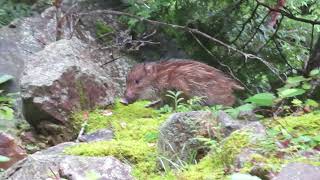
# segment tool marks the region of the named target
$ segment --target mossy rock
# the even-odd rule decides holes
[[[157,177],[162,177],[161,172],[157,166],[157,160],[158,154],[156,148],[156,142],[158,138],[158,128],[162,122],[166,120],[169,114],[160,114],[157,110],[145,107],[149,102],[145,101],[141,101],[127,106],[117,102],[108,110],[109,115],[105,115],[105,110],[96,110],[88,114],[88,123],[86,131],[91,132],[104,128],[111,128],[114,132],[115,138],[111,141],[104,141],[88,143],[85,143],[66,149],[65,153],[74,155],[97,156],[106,156],[110,155],[116,157],[121,160],[128,163],[133,166],[133,172],[134,176],[140,179],[153,179]],[[74,124],[79,127],[83,122],[83,111],[74,115]]]

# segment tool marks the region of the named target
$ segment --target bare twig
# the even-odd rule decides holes
[[[274,39],[271,40],[274,42],[276,48],[279,53],[279,54],[284,61],[289,67],[291,70],[291,71],[295,69],[291,66],[291,64],[287,61],[286,57],[282,52],[281,47],[280,47],[278,42]]]
[[[146,39],[156,34],[157,32],[156,28],[152,33],[148,34],[147,35],[142,37],[142,39]]]
[[[269,15],[271,11],[269,11],[264,17],[255,29],[255,31],[249,39],[242,47],[242,49],[246,49],[244,48],[253,40],[255,36],[258,32],[260,30],[260,26],[264,23],[266,19]]]
[[[215,61],[219,64],[219,65],[228,69],[230,76],[231,76],[240,83],[249,91],[251,90],[240,80],[236,77],[230,67],[225,64],[224,64],[218,60]],[[210,56],[214,57],[214,59],[218,59],[210,50],[206,48],[200,40],[191,32],[190,33],[197,42]]]
[[[316,25],[320,25],[320,21],[318,20],[311,20],[298,17],[295,16],[291,13],[287,11],[280,9],[276,9],[271,7],[264,3],[259,1],[260,0],[256,0],[257,3],[263,6],[271,11],[279,12],[280,13],[284,16],[285,16],[290,19],[292,19],[297,21],[306,23]]]
[[[197,29],[190,28],[186,26],[183,26],[164,22],[152,20],[148,19],[128,13],[118,11],[108,10],[97,10],[92,12],[84,13],[79,14],[82,15],[86,15],[99,14],[103,13],[117,15],[121,16],[122,15],[130,17],[138,20],[144,22],[157,26],[167,26],[185,31],[194,33],[204,37],[222,46],[226,47],[229,51],[231,50],[236,52],[244,56],[245,60],[250,59],[254,59],[258,60],[264,64],[267,67],[282,81],[284,81],[280,75],[279,74],[277,69],[270,63],[260,57],[257,56],[252,54],[246,53],[215,38],[205,33],[200,31]]]
[[[76,142],[80,142],[79,141],[81,137],[84,133],[85,129],[87,126],[88,121],[89,117],[89,113],[88,112],[84,112],[83,115],[84,121],[81,126],[81,128],[77,137]]]
[[[241,29],[239,33],[234,40],[231,41],[231,44],[235,43],[240,37],[245,28],[245,26],[254,18],[254,14],[255,15],[257,10],[259,6],[259,4],[257,4],[255,8],[252,12],[250,17],[244,22]]]
[[[53,171],[51,167],[48,167],[51,172],[54,176],[56,180],[60,180],[60,176],[59,178],[54,171]]]
[[[269,42],[275,38],[276,37],[279,30],[281,26],[282,21],[284,18],[284,16],[281,16],[281,17],[278,24],[276,29],[272,36],[266,41],[266,43],[259,48],[258,49],[256,52],[257,55],[265,46],[269,44]]]

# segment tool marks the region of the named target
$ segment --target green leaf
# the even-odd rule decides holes
[[[297,99],[294,99],[290,102],[294,105],[300,107],[303,103],[301,100]]]
[[[308,80],[302,76],[296,76],[294,77],[288,77],[287,81],[285,81],[289,84],[294,84],[299,83],[303,81]]]
[[[256,107],[252,104],[246,104],[242,105],[236,108],[232,108],[224,110],[224,112],[228,113],[228,114],[234,118],[237,118],[238,114],[242,111],[250,111],[254,109]]]
[[[250,104],[246,104],[242,105],[236,108],[237,110],[242,111],[250,111],[254,109],[256,107],[254,105]]]
[[[5,106],[0,106],[0,119],[12,120],[14,116],[14,112],[12,108]]]
[[[246,174],[234,173],[233,175],[232,173],[230,180],[261,180],[259,177],[250,175],[251,174]]]
[[[9,158],[5,156],[0,155],[0,164],[2,162],[6,162],[10,161],[10,158]]]
[[[285,89],[279,92],[278,93],[280,97],[285,98],[297,96],[305,93],[306,91],[304,89],[292,88],[290,89]]]
[[[310,99],[307,99],[305,103],[307,105],[313,107],[318,107],[319,105],[319,103],[314,100]]]
[[[303,89],[308,90],[312,88],[311,84],[306,82],[304,82],[302,86]]]
[[[256,104],[258,106],[271,106],[273,105],[273,101],[275,98],[274,94],[270,93],[260,93],[258,94],[257,94],[245,100],[245,102],[250,102]]]
[[[320,142],[320,135],[319,135],[312,137],[313,140],[319,142]]]
[[[2,84],[14,78],[13,76],[9,75],[1,75],[0,78],[0,84]]]
[[[317,75],[320,74],[320,69],[313,69],[310,73],[309,75],[312,76],[312,77]]]

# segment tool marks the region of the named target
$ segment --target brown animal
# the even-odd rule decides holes
[[[220,104],[230,106],[234,104],[235,100],[235,96],[233,95],[233,91],[238,89],[241,90],[243,89],[237,82],[229,78],[222,72],[212,67],[202,63],[194,61],[177,59],[175,60],[164,61],[157,63],[145,63],[134,66],[127,76],[126,89],[121,102],[125,104],[133,103],[135,101],[139,99],[156,100],[160,98],[169,90],[183,91],[184,95],[190,98],[195,96],[204,97],[204,104],[209,105]]]

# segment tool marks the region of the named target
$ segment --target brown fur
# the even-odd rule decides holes
[[[156,63],[138,64],[132,68],[127,77],[126,88],[124,98],[129,104],[139,99],[155,100],[158,98],[168,90],[177,90],[182,91],[188,97],[198,96],[206,98],[204,100],[206,105],[222,104],[230,106],[234,104],[235,100],[233,93],[235,89],[244,89],[233,80],[229,78],[222,72],[210,66],[199,62],[188,60],[172,60]]]

